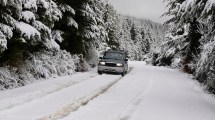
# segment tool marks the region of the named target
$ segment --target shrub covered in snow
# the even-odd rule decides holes
[[[0,67],[0,90],[8,89],[12,89],[12,88],[21,86],[20,82],[19,81],[18,76],[14,70],[9,68],[10,67]]]
[[[44,79],[48,79],[54,77],[68,75],[75,73],[75,71],[87,71],[89,68],[89,66],[84,59],[77,55],[73,55],[73,56],[69,53],[65,51],[59,50],[61,51],[54,51],[56,52],[48,51],[43,51],[35,53],[30,55],[27,60],[24,61],[22,65],[18,68],[6,67],[1,67],[0,70],[0,90],[7,89],[22,86],[29,83],[33,82],[35,80]]]

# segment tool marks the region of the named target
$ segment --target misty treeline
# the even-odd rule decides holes
[[[165,23],[170,25],[169,31],[166,35],[166,39],[163,43],[160,52],[155,55],[156,56],[155,61],[153,61],[155,65],[159,65],[170,66],[174,68],[179,68],[183,69],[187,73],[193,74],[196,79],[205,84],[207,89],[215,94],[215,35],[214,37],[215,29],[215,0],[165,0],[169,9],[164,15],[172,17]]]
[[[42,78],[46,79],[58,76],[71,74],[77,71],[85,71],[96,65],[100,53],[109,48],[126,50],[130,59],[133,60],[140,60],[149,59],[152,55],[154,51],[159,51],[161,42],[164,38],[165,28],[161,25],[147,20],[134,18],[129,16],[125,16],[118,14],[108,2],[104,2],[100,0],[0,0],[0,89],[2,90],[22,86],[31,82]]]

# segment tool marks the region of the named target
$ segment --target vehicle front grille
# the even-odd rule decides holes
[[[116,67],[116,63],[105,63],[106,66],[115,67]]]

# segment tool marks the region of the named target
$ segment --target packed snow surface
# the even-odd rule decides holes
[[[186,75],[177,70],[173,70],[168,68],[148,66],[143,62],[133,62],[129,61],[130,70],[129,70],[128,74],[123,77],[119,75],[108,74],[98,75],[95,69],[91,71],[83,73],[77,73],[73,75],[50,79],[43,81],[38,81],[32,84],[19,88],[0,92],[0,120],[54,120],[58,119],[63,120],[215,120],[215,97],[204,92],[199,84]]]

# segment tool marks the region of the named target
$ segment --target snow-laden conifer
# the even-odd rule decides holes
[[[214,91],[214,77],[215,79],[214,72],[214,63],[213,59],[214,49],[213,50],[214,44],[214,18],[215,0],[166,0],[168,3],[169,10],[164,14],[172,17],[167,23],[171,23],[172,25],[170,32],[174,37],[170,40],[170,39],[165,43],[169,43],[167,46],[176,48],[177,50],[172,57],[177,59],[179,55],[181,61],[178,65],[183,67],[186,72],[193,73],[199,81],[204,82],[208,87],[209,91]],[[179,40],[175,41],[174,39],[180,34],[183,34],[187,32],[187,36]],[[189,26],[187,30],[179,31],[185,25]],[[179,50],[177,46],[181,46]],[[162,51],[167,52],[167,49]],[[173,58],[170,63],[174,61]]]

